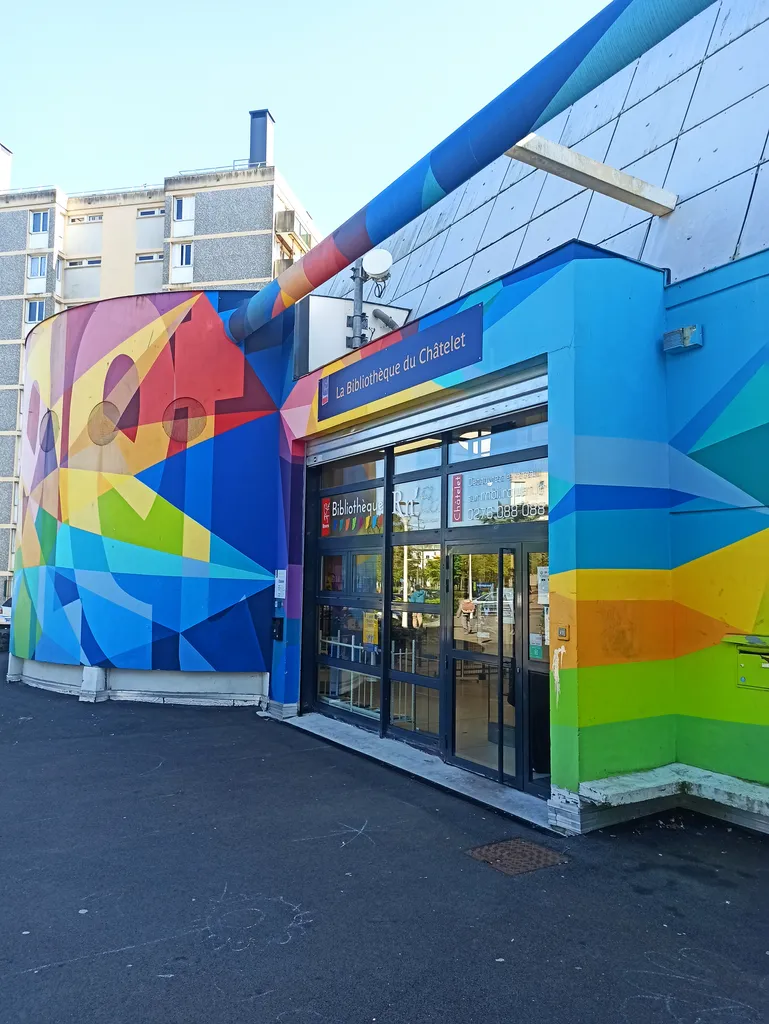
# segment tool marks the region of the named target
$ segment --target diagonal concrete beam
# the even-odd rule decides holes
[[[585,156],[565,146],[553,142],[535,134],[531,134],[505,152],[508,157],[545,171],[612,198],[660,217],[670,214],[675,208],[678,197],[673,193],[605,164]]]

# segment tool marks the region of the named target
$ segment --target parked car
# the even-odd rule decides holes
[[[10,629],[11,617],[11,609],[12,599],[8,598],[0,608],[0,652],[4,652],[9,650]]]

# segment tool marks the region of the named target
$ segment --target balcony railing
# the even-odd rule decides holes
[[[52,192],[56,191],[56,186],[50,185],[52,186],[45,186],[23,187],[0,190],[0,195],[9,195],[31,193],[35,193]]]
[[[116,194],[148,192],[155,191],[163,191],[165,186],[161,183],[159,184],[147,184],[97,190],[90,190],[72,193],[67,193],[69,198],[85,198],[93,196],[103,196]]]
[[[184,176],[199,175],[231,171],[246,170],[253,168],[259,168],[268,166],[266,162],[258,162],[252,163],[246,158],[232,161],[231,164],[213,167],[200,168],[187,170],[182,170],[178,172],[178,176]]]

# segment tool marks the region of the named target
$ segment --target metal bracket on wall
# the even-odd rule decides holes
[[[691,325],[667,332],[663,336],[663,351],[666,353],[676,353],[685,351],[691,349],[702,347],[703,343],[703,331],[701,325]]]

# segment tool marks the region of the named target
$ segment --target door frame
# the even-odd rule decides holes
[[[521,590],[520,594],[522,606],[521,655],[521,676],[523,695],[522,707],[523,713],[523,731],[522,746],[524,790],[547,799],[550,797],[550,774],[537,780],[531,777],[533,772],[531,747],[533,707],[531,673],[543,674],[547,677],[548,693],[549,698],[550,672],[549,657],[543,660],[530,658],[528,639],[530,631],[530,623],[528,593],[528,556],[532,553],[546,553],[549,567],[549,549],[547,541],[532,541],[522,541],[521,548]],[[548,698],[548,736],[549,734],[549,700]]]
[[[343,453],[356,461],[383,462],[372,477],[322,484],[322,468],[343,455],[339,451],[333,459],[320,458],[306,464],[300,702],[302,712],[313,711],[434,751],[449,761],[453,743],[454,685],[444,659],[448,578],[446,554],[450,549],[473,549],[478,551],[515,550],[523,541],[541,542],[546,549],[550,525],[546,519],[493,523],[452,524],[448,519],[453,475],[548,459],[546,436],[531,436],[531,448],[512,446],[491,454],[481,454],[452,461],[452,448],[458,431],[465,429],[465,419],[426,433],[426,447],[440,449],[440,458],[399,472],[391,435],[375,438],[379,446],[367,451]],[[389,660],[392,606],[392,560],[395,549],[407,542],[411,545],[441,546],[441,605],[441,646],[438,675],[431,677],[394,671]],[[318,696],[318,669],[331,661],[319,653],[317,637],[318,605],[344,603],[356,608],[381,608],[382,614],[379,645],[382,651],[381,664],[369,671],[380,680],[380,712],[377,721],[324,700]],[[321,528],[321,505],[324,498],[366,488],[383,488],[383,532],[369,535],[323,536]],[[324,554],[356,553],[366,551],[382,555],[382,592],[364,597],[350,592],[331,595],[321,588],[319,561]],[[442,514],[439,527],[403,533],[393,531],[393,490],[400,485],[430,481],[440,477]],[[440,707],[437,733],[404,732],[391,723],[392,681],[405,682],[439,692]],[[494,431],[547,423],[546,402],[534,401],[502,415],[498,409],[489,419],[467,421],[467,429]],[[465,762],[463,767],[476,772],[479,767]],[[330,666],[349,669],[349,664],[335,663]],[[521,706],[522,694],[516,695],[517,707]],[[519,412],[527,421],[517,424]],[[518,619],[522,614],[522,604],[515,612]],[[516,765],[516,776],[520,776],[522,766]]]

